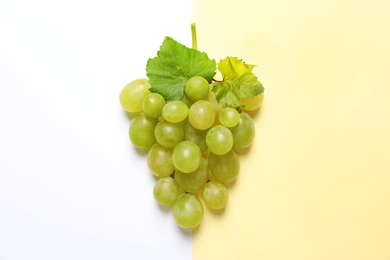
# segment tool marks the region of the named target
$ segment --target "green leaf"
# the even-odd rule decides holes
[[[233,107],[242,107],[243,105],[240,100],[241,99],[252,98],[258,95],[264,91],[264,88],[260,82],[257,77],[251,72],[255,65],[247,64],[241,60],[236,57],[226,57],[225,59],[220,61],[218,65],[218,68],[222,75],[223,79],[222,81],[214,82],[213,85],[213,91],[215,94],[217,101],[223,105]]]
[[[216,62],[208,57],[206,53],[193,49],[187,47],[181,44],[169,37],[165,37],[165,38],[156,57],[152,58],[147,61],[146,70],[151,86],[150,92],[160,93],[166,100],[178,100],[182,98],[184,94],[184,87],[188,79],[194,76],[202,76],[210,83],[216,72]]]

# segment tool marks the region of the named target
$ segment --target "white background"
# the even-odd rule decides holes
[[[192,259],[191,233],[179,229],[174,222],[171,210],[162,209],[154,200],[152,191],[155,179],[148,170],[145,155],[137,152],[131,145],[128,135],[129,119],[119,106],[119,91],[131,80],[145,76],[145,67],[147,59],[155,56],[164,36],[170,36],[190,47],[191,0],[97,1],[84,0],[64,1],[36,0],[10,0],[0,2],[0,260],[109,259]]]

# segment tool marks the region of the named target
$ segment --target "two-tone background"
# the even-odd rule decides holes
[[[211,259],[318,260],[390,260],[390,72],[390,3],[384,0],[254,1],[157,0],[133,1],[76,1],[17,0],[0,2],[0,260],[48,259],[184,259],[207,260]],[[217,60],[226,56],[237,56],[258,66],[254,70],[266,88],[264,106],[255,116],[257,134],[253,146],[247,154],[241,155],[242,170],[237,181],[230,188],[229,206],[221,213],[207,211],[202,225],[192,232],[180,230],[174,222],[172,212],[157,205],[151,194],[155,180],[148,170],[145,155],[139,153],[131,146],[127,133],[130,120],[119,106],[118,95],[123,86],[133,79],[144,77],[147,58],[155,56],[164,36],[168,35],[190,47],[191,41],[190,22],[197,22],[198,47]]]

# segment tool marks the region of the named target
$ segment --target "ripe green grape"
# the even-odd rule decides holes
[[[180,227],[185,228],[193,228],[199,225],[203,221],[204,211],[203,206],[199,198],[194,195],[189,194],[185,193],[181,194],[174,204],[173,208],[173,212],[174,218],[176,222]]]
[[[226,154],[229,150],[230,151],[233,146],[233,136],[229,129],[221,125],[216,125],[209,129],[206,136],[206,141],[207,145],[211,152],[220,155]]]
[[[213,124],[215,120],[215,110],[212,104],[209,102],[205,100],[200,100],[196,102],[190,107],[188,118],[189,117],[190,124],[197,129],[204,130],[210,128]]]
[[[195,171],[200,165],[202,160],[200,148],[194,143],[190,141],[183,141],[178,144],[175,147],[172,153],[172,157],[173,163],[176,169],[180,171],[185,173],[189,173]]]
[[[158,120],[147,116],[143,113],[138,114],[132,121],[130,125],[129,132],[129,136],[131,141],[135,147],[142,149],[148,149],[157,142],[154,134],[155,128],[158,122]]]
[[[200,76],[195,76],[188,79],[188,80],[185,85],[184,89],[185,93],[191,100],[196,101],[203,99],[205,99],[208,94],[210,90],[210,87],[208,81],[204,78]]]
[[[185,138],[185,140],[188,140],[193,142],[198,145],[202,152],[206,150],[207,149],[206,138],[207,130],[199,130],[195,128],[191,125],[189,121],[186,121],[183,126]]]
[[[156,139],[158,143],[165,147],[172,148],[174,147],[184,139],[184,131],[181,124],[169,123],[171,122],[165,121],[160,121],[155,128],[154,134]]]
[[[143,100],[142,105],[143,112],[148,116],[153,118],[157,118],[161,116],[162,114],[162,109],[166,103],[164,99],[160,94],[156,93],[151,93],[147,95],[146,95]]]
[[[228,201],[228,192],[227,188],[223,184],[216,181],[209,181],[205,186],[202,193],[204,201],[209,208],[214,209],[221,209],[225,207]]]
[[[155,184],[153,191],[153,193],[154,197],[159,204],[164,205],[173,205],[181,193],[180,188],[174,179],[170,177],[163,177],[165,178],[160,178]]]
[[[194,103],[192,100],[190,100],[188,96],[184,94],[182,98],[180,100],[183,102],[189,107]]]
[[[255,135],[255,127],[252,118],[246,113],[241,111],[240,115],[240,119],[238,124],[230,129],[233,135],[234,142],[233,144],[234,148],[244,148],[249,147],[252,143],[254,139]]]
[[[182,121],[187,118],[189,111],[188,106],[182,101],[170,101],[165,104],[165,105],[162,110],[162,115],[164,119],[168,121],[173,123],[177,123]]]
[[[240,168],[240,164],[239,159],[235,152],[231,149],[229,152],[223,155],[217,155],[213,153],[209,154],[208,162],[210,173],[213,179],[224,183],[232,181],[236,179],[239,173]]]
[[[219,122],[226,127],[233,127],[238,124],[240,119],[240,115],[239,113],[236,109],[229,107],[225,107],[220,111],[218,116],[219,118]]]
[[[222,104],[218,103],[217,99],[216,101],[215,93],[212,91],[211,90],[206,98],[206,100],[212,104],[214,108],[216,116],[217,115],[218,115],[222,108],[223,108]]]
[[[146,79],[138,79],[133,81],[132,81],[125,86],[120,93],[119,97],[120,103],[124,110],[128,112],[133,113],[141,112],[142,110],[142,102],[145,96],[149,94],[150,93],[149,89],[151,86],[148,80]]]
[[[171,148],[167,148],[157,143],[153,145],[151,149],[149,151],[147,157],[147,163],[149,168],[154,175],[158,177],[165,177],[169,176],[173,173],[174,169],[174,168],[171,155],[172,155],[172,150]]]
[[[264,92],[262,92],[262,93],[252,98],[242,99],[241,98],[241,103],[245,104],[243,105],[245,106],[241,109],[244,111],[252,111],[258,108],[262,105],[264,97]]]
[[[175,175],[175,179],[178,184],[184,191],[189,192],[195,192],[201,189],[206,183],[208,179],[208,167],[207,160],[203,158],[202,157],[202,161],[199,167],[193,172],[188,173],[184,173],[178,170],[176,170]]]

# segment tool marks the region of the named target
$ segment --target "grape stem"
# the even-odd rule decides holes
[[[193,23],[191,25],[192,42],[192,48],[196,50],[197,50],[197,40],[196,29],[196,25],[197,24]]]

